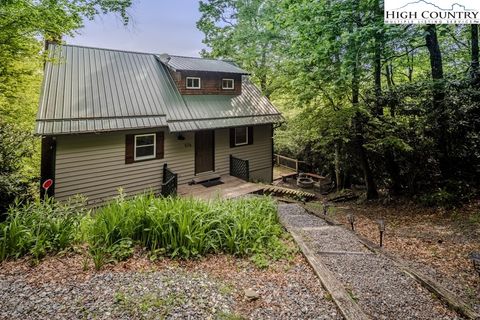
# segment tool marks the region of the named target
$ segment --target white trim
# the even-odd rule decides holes
[[[156,134],[154,133],[148,133],[150,134],[146,134],[134,135],[134,161],[137,161],[151,159],[155,159],[156,157]],[[146,147],[153,146],[153,153],[154,154],[145,156],[137,157],[137,137],[142,137],[146,136],[153,136],[153,144],[143,145],[138,147]]]
[[[197,77],[186,77],[186,89],[200,89],[201,87],[201,78]],[[196,80],[194,79],[198,79],[198,87],[194,86],[188,86],[188,81],[189,79]]]
[[[247,145],[249,141],[248,140],[249,128],[247,127],[237,127],[239,128],[235,128],[235,146],[238,146]],[[246,132],[245,142],[239,143],[237,143],[237,129],[242,129],[244,128]]]
[[[235,88],[234,82],[235,83],[234,79],[227,78],[223,78],[222,80],[222,89],[227,90],[234,90]],[[224,87],[224,83],[223,83],[225,80],[230,81],[231,81],[232,87]]]

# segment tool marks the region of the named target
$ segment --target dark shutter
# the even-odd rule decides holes
[[[54,196],[55,180],[55,174],[56,151],[56,140],[52,137],[48,136],[42,138],[41,145],[41,168],[40,195],[43,200],[47,194],[50,198]],[[53,184],[46,193],[42,186],[43,183],[49,179],[54,180]]]
[[[125,155],[125,162],[126,164],[133,163],[134,161],[134,135],[130,134],[127,134],[126,136],[125,149],[126,150]]]
[[[235,146],[235,128],[230,128],[230,148],[236,147]]]
[[[164,157],[164,132],[157,132],[156,135],[156,159],[163,159]]]
[[[253,126],[249,126],[248,129],[248,145],[252,145],[253,143],[253,134],[254,128]]]

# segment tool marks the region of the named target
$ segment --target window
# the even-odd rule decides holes
[[[201,83],[200,78],[196,77],[187,77],[186,80],[186,88],[189,89],[200,89],[201,87]]]
[[[134,160],[136,161],[140,160],[153,159],[156,157],[156,134],[143,134],[141,135],[135,135],[134,144],[135,142],[134,149]]]
[[[234,88],[234,79],[222,79],[222,89],[233,90]]]
[[[245,145],[248,144],[248,127],[238,127],[240,128],[235,128],[235,146]]]

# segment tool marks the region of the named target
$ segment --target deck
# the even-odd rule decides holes
[[[220,180],[224,183],[208,187],[201,184],[189,185],[186,184],[178,186],[177,194],[182,197],[192,197],[207,200],[217,198],[222,198],[227,199],[234,198],[253,193],[258,192],[264,189],[266,185],[255,183],[247,182],[241,179],[228,175],[223,175]]]

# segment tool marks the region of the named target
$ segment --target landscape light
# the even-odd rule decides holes
[[[480,252],[472,252],[469,256],[470,259],[472,260],[473,266],[476,271],[479,275],[480,277]]]
[[[380,247],[383,247],[383,234],[385,230],[385,220],[382,218],[377,221],[377,222],[380,235]]]
[[[326,217],[328,211],[329,205],[328,203],[324,203],[323,206],[323,213]]]
[[[355,218],[354,214],[348,214],[347,217],[347,219],[351,226],[352,231],[356,231],[354,229]]]

